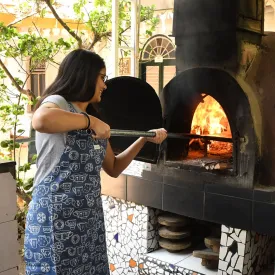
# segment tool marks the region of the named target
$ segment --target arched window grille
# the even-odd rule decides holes
[[[144,80],[152,86],[158,95],[162,92],[163,89],[166,85],[176,74],[175,46],[170,38],[164,35],[160,34],[150,38],[145,44],[141,52],[140,57],[140,78]]]
[[[157,35],[152,37],[146,42],[146,43],[143,48],[141,54],[141,61],[151,61],[161,59],[175,59],[175,46],[172,42],[167,36],[163,35]]]

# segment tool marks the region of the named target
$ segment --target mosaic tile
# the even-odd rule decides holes
[[[147,247],[148,247],[147,251],[150,252],[157,250],[159,248],[159,244],[158,243],[159,237],[158,233],[159,225],[157,221],[157,217],[160,212],[159,210],[150,208],[148,214],[148,228],[147,243]]]
[[[238,254],[236,252],[231,259],[231,266],[235,268],[236,263],[238,258]]]
[[[238,242],[240,242],[240,238],[234,233],[229,236],[234,240]]]
[[[242,243],[245,244],[246,238],[246,231],[244,230],[243,229],[240,233],[239,237]]]
[[[224,260],[225,257],[227,253],[227,248],[225,247],[221,247],[220,250],[219,254],[219,258],[220,260]]]
[[[245,249],[245,245],[244,244],[239,242],[238,245],[238,254],[242,256],[244,256]]]
[[[159,240],[157,217],[160,211],[155,209],[107,196],[102,196],[105,217],[106,235],[106,239],[111,275],[204,275],[197,272],[182,267],[151,258],[146,254],[159,248],[158,241]],[[270,263],[271,255],[274,250],[275,245],[269,236],[259,234],[255,232],[238,229],[222,225],[221,244],[219,258],[219,264],[218,275],[253,275],[259,272],[263,269],[264,265]]]
[[[239,237],[239,235],[241,231],[241,229],[235,229],[235,232],[238,237]]]
[[[224,271],[226,264],[225,262],[229,263],[226,273],[228,275],[239,275],[237,274],[249,275],[254,274],[259,272],[263,269],[264,265],[270,262],[271,255],[274,250],[272,242],[270,242],[270,237],[263,235],[256,233],[258,232],[249,231],[222,226],[221,245],[219,259],[219,274]]]
[[[231,259],[232,255],[232,253],[230,250],[227,254],[225,261],[225,262],[229,263]]]
[[[227,235],[224,231],[221,237],[221,241],[220,244],[224,246],[227,246]]]
[[[227,233],[229,233],[229,228],[227,226],[223,225],[222,224],[222,229],[221,227],[222,232]]]
[[[221,261],[220,259],[219,264],[219,270],[224,271],[226,271],[228,266],[228,262],[224,261]]]
[[[233,271],[233,268],[230,266],[227,270],[227,274],[232,275]]]
[[[230,237],[228,235],[227,242],[227,246],[231,246],[233,244],[234,240],[235,239],[231,238],[232,234]]]
[[[235,266],[235,269],[240,270],[238,271],[242,272],[243,268],[244,257],[240,256],[239,257]]]

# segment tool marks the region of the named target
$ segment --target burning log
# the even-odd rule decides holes
[[[200,150],[204,149],[205,144],[201,141],[203,140],[196,138],[198,139],[192,138],[194,139],[191,139],[189,143],[189,147],[193,150]]]
[[[205,167],[206,170],[223,170],[231,168],[231,163],[222,161],[218,161],[216,162],[202,163],[202,166]]]
[[[222,170],[227,169],[231,167],[231,164],[229,163],[217,163],[214,168],[216,170]]]

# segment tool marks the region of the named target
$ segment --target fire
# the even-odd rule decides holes
[[[224,111],[220,104],[211,96],[202,94],[203,98],[203,102],[199,104],[194,114],[192,123],[191,128],[191,134],[205,135],[218,136],[231,138],[232,136],[230,126],[228,120]],[[228,143],[215,141],[211,141],[211,143],[208,147],[208,150],[211,151],[215,150],[228,152],[232,150],[232,144]]]

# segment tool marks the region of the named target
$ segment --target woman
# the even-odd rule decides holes
[[[101,197],[100,174],[101,166],[111,177],[117,177],[129,164],[138,153],[147,141],[161,143],[167,136],[165,129],[156,129],[156,138],[140,138],[119,155],[115,156],[108,141],[110,134],[110,126],[97,118],[86,113],[86,109],[89,104],[100,102],[102,93],[106,88],[106,69],[103,59],[96,54],[85,50],[78,49],[67,55],[61,64],[55,81],[48,87],[39,103],[33,116],[32,124],[36,132],[36,144],[38,155],[34,189],[27,217],[25,241],[26,274],[60,274],[64,275],[97,274],[105,275],[109,273],[106,249],[104,221]]]

